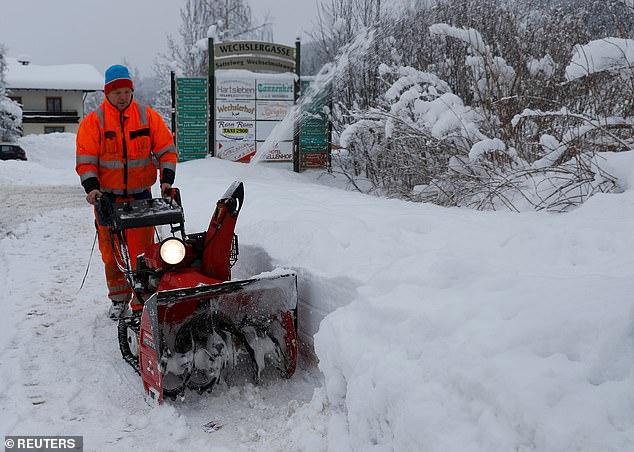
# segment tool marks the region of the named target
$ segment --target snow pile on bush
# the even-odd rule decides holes
[[[620,70],[626,68],[632,69],[634,62],[634,40],[611,37],[595,40],[583,45],[576,45],[573,50],[573,55],[570,63],[566,68],[565,74],[568,81],[570,81],[598,72],[609,70]]]

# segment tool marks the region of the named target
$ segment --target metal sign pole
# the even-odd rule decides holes
[[[328,114],[326,118],[328,122],[327,125],[327,163],[328,171],[331,172],[332,170],[332,135],[333,127],[332,123],[333,105],[333,89],[334,79],[329,83],[328,94],[329,99],[327,103],[328,107]]]
[[[296,79],[294,85],[294,101],[296,105],[300,94],[301,84],[300,86],[301,76],[301,71],[300,67],[301,61],[301,56],[300,52],[301,46],[300,38],[297,38],[295,42],[295,67]],[[299,117],[294,122],[293,147],[293,172],[300,172],[300,141],[299,132],[300,126],[299,121],[301,117],[301,111]]]
[[[208,38],[208,88],[209,110],[208,138],[209,148],[209,155],[215,156],[216,143],[215,128],[215,67],[214,44],[213,38]]]
[[[171,128],[174,141],[176,142],[176,134],[177,130],[176,121],[176,91],[175,82],[176,84],[175,76],[175,72],[171,70],[170,75],[171,99]]]

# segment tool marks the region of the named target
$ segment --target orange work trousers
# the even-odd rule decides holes
[[[126,302],[130,300],[132,291],[124,274],[119,269],[117,262],[117,255],[119,258],[119,263],[124,264],[121,258],[120,245],[116,236],[112,235],[107,227],[101,225],[96,221],[98,235],[99,247],[105,270],[105,275],[108,288],[108,297],[115,302]],[[147,247],[153,243],[154,239],[154,227],[145,227],[125,230],[125,233],[132,269],[136,268],[137,256],[145,251]]]

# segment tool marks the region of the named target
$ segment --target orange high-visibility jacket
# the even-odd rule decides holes
[[[148,106],[141,105],[134,101],[122,113],[106,99],[97,110],[87,115],[81,122],[76,139],[76,170],[87,193],[94,189],[119,195],[132,195],[148,189],[156,182],[157,166],[161,174],[161,182],[174,183],[177,154],[171,133],[158,113]]]

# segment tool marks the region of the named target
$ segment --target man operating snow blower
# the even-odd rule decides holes
[[[85,117],[80,124],[76,141],[76,169],[86,193],[86,201],[94,206],[99,197],[103,196],[114,202],[152,198],[151,189],[157,178],[157,163],[160,174],[161,191],[164,195],[174,182],[177,154],[172,135],[158,113],[148,106],[142,105],[133,100],[133,82],[127,67],[120,65],[113,65],[106,70],[104,91],[106,98],[99,108]],[[131,297],[131,290],[125,276],[119,269],[113,253],[112,237],[107,228],[96,221],[100,250],[105,269],[109,298],[112,302],[108,313],[114,321],[120,317]],[[127,242],[131,256],[135,256],[153,242],[153,227],[126,230]]]

